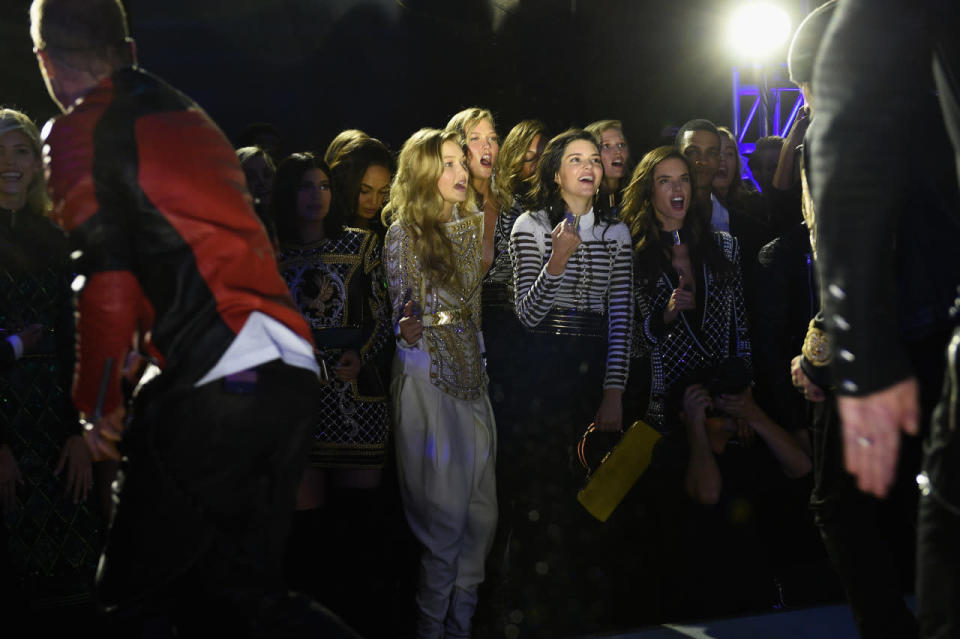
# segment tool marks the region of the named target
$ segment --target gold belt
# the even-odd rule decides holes
[[[465,324],[472,320],[472,312],[466,308],[455,308],[457,309],[445,310],[430,314],[424,314],[421,318],[422,326],[426,327],[435,326],[442,326],[457,323]]]

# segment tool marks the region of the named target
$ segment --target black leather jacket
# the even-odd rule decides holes
[[[951,321],[947,313],[960,283],[960,209],[953,155],[943,123],[955,131],[960,124],[955,73],[960,67],[956,38],[959,26],[957,3],[935,0],[905,3],[898,0],[850,0],[840,4],[820,50],[815,71],[816,123],[807,134],[812,165],[810,177],[818,223],[818,263],[822,285],[822,308],[836,350],[832,370],[839,394],[868,395],[913,375],[908,356],[910,343],[941,331]],[[952,106],[940,111],[930,70],[935,57],[946,72],[936,79],[940,100]],[[954,146],[960,150],[959,135]]]

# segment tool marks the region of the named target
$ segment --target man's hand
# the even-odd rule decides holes
[[[743,392],[736,394],[722,394],[715,399],[714,404],[716,409],[736,418],[738,430],[738,438],[742,444],[748,445],[753,442],[755,434],[755,428],[763,417],[763,412],[756,403],[752,395],[752,389],[748,387]]]
[[[793,385],[801,392],[806,400],[812,402],[819,402],[824,401],[825,397],[824,391],[810,380],[803,370],[801,365],[802,355],[795,356],[791,363],[791,376]]]
[[[118,461],[122,458],[115,444],[120,441],[124,429],[125,409],[121,406],[94,423],[89,423],[84,427],[83,437],[90,451],[93,461],[103,461],[108,459]]]
[[[883,390],[864,397],[838,397],[838,407],[843,426],[845,464],[848,471],[857,477],[860,490],[885,498],[895,477],[901,430],[911,435],[917,434],[919,422],[918,384],[915,378],[909,378]]]
[[[93,484],[92,460],[90,451],[84,441],[83,437],[75,434],[67,439],[62,450],[58,464],[54,474],[59,476],[65,466],[67,469],[65,493],[72,498],[75,504],[85,501]]]
[[[15,458],[9,445],[4,444],[0,446],[0,507],[4,513],[12,512],[16,506],[16,490],[17,484],[23,484],[23,480]]]
[[[712,407],[713,403],[707,390],[701,384],[694,384],[687,387],[684,393],[683,404],[683,408],[686,420],[688,424],[703,425],[706,415],[706,409]]]

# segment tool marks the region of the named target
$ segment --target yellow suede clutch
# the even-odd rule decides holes
[[[604,458],[600,465],[591,475],[586,485],[578,493],[578,500],[588,512],[598,520],[605,522],[650,464],[654,447],[661,437],[661,434],[639,419],[630,426],[616,445]]]

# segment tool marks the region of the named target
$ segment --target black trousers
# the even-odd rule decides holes
[[[932,421],[929,435],[924,443],[922,490],[920,505],[917,558],[918,571],[917,582],[918,607],[921,635],[925,639],[945,639],[960,636],[960,436],[957,432],[957,420],[960,416],[960,361],[960,327],[954,333],[947,349],[946,368],[940,400]]]
[[[281,564],[297,487],[304,466],[318,380],[314,374],[276,360],[255,368],[256,378],[239,384],[223,379],[198,387],[180,383],[177,377],[166,372],[143,388],[135,400],[132,420],[123,441],[123,459],[115,488],[116,507],[97,578],[99,603],[132,635],[165,620],[181,636],[287,637],[322,631],[333,637],[354,636],[322,608],[307,599],[287,595],[281,577]]]
[[[917,637],[917,621],[902,599],[914,579],[918,496],[915,479],[920,467],[922,435],[918,437],[903,436],[895,483],[886,499],[880,500],[859,490],[855,478],[844,470],[841,425],[834,396],[828,394],[827,400],[817,405],[812,432],[814,449],[814,488],[811,498],[811,507],[827,551],[844,585],[859,632],[864,639]],[[946,334],[940,333],[911,344],[908,350],[920,385],[921,429],[926,432],[943,380],[943,347],[947,340]]]

